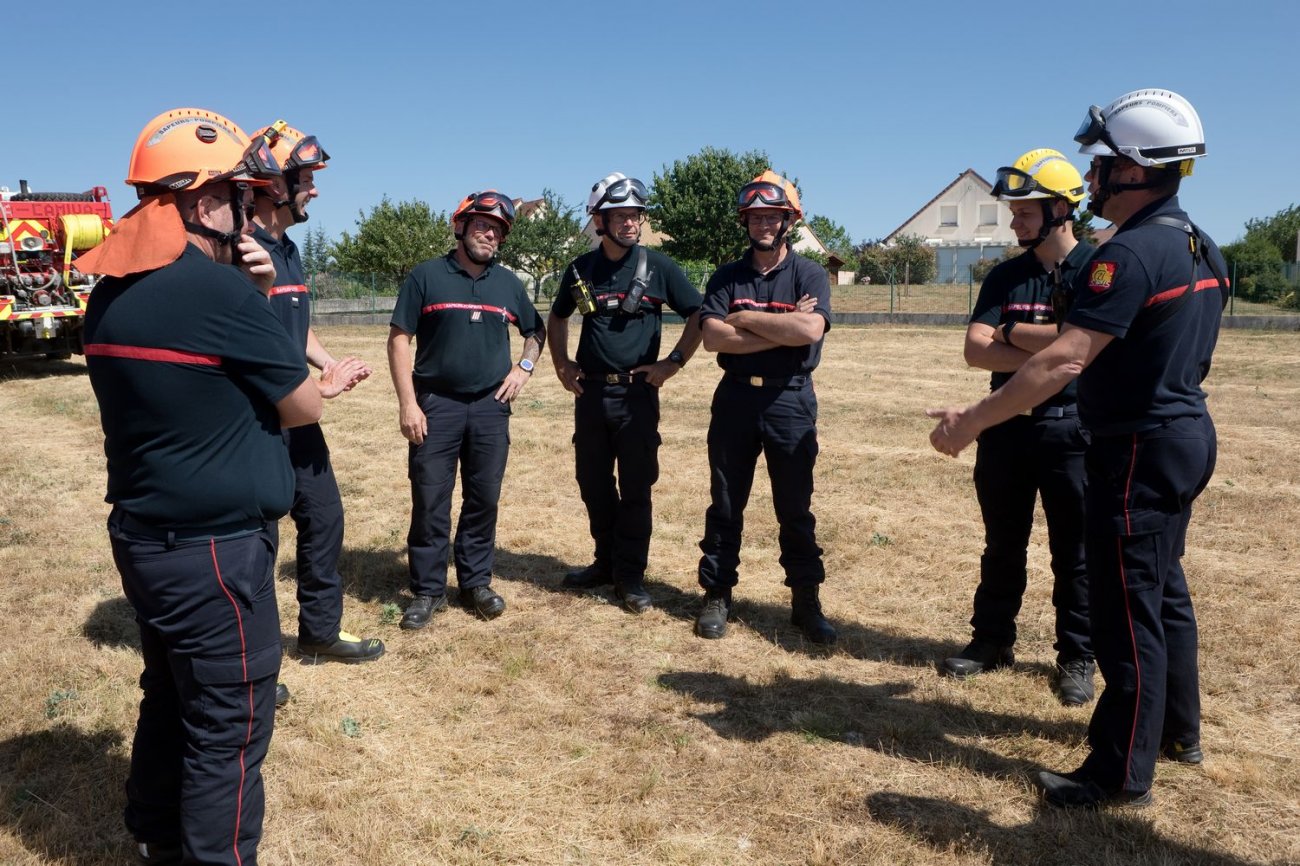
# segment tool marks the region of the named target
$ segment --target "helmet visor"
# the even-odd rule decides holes
[[[606,205],[636,207],[644,207],[648,199],[648,192],[646,187],[638,178],[624,178],[609,185],[597,206],[598,210]],[[622,205],[631,198],[635,198],[638,202],[633,205]]]
[[[738,205],[741,210],[751,207],[769,207],[789,209],[791,207],[783,186],[763,181],[749,183],[741,189],[738,196]]]

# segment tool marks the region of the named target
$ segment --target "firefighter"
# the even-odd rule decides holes
[[[385,651],[382,641],[374,638],[363,639],[341,629],[343,606],[343,581],[337,567],[343,544],[344,512],[327,445],[320,424],[310,424],[283,431],[295,477],[294,501],[290,513],[297,530],[298,652],[308,664],[324,661],[363,662],[379,658]],[[336,359],[321,344],[310,324],[310,295],[297,246],[287,234],[289,227],[307,221],[309,203],[318,195],[313,174],[326,167],[328,156],[314,136],[307,136],[281,121],[254,134],[266,138],[284,174],[268,186],[254,191],[255,208],[253,237],[268,251],[277,271],[269,296],[271,307],[304,355],[305,361],[323,372],[317,382],[322,398],[331,399],[349,390],[372,373],[370,367],[355,357]]]
[[[1192,223],[1176,198],[1182,180],[1206,151],[1201,119],[1186,98],[1164,89],[1128,92],[1103,108],[1091,107],[1075,139],[1092,161],[1087,177],[1090,210],[1119,227],[1077,279],[1074,304],[1059,337],[1024,363],[1008,382],[972,407],[929,410],[939,420],[930,437],[935,449],[954,456],[984,430],[1046,400],[1078,374],[1078,411],[1093,436],[1086,455],[1085,543],[1090,585],[1090,620],[1094,650],[1105,684],[1089,725],[1089,752],[1081,767],[1067,774],[1039,773],[1048,804],[1064,807],[1149,804],[1157,756],[1192,764],[1202,761],[1196,622],[1181,560],[1193,502],[1213,474],[1217,441],[1201,384],[1209,371],[1227,291],[1224,262],[1215,244]]]
[[[709,640],[724,637],[732,608],[732,589],[736,585],[743,520],[759,453],[765,454],[779,530],[780,560],[792,593],[792,621],[812,643],[833,644],[838,635],[822,613],[818,590],[825,574],[810,505],[818,446],[816,435],[817,402],[812,379],[830,323],[830,289],[826,269],[792,251],[788,239],[789,229],[803,216],[795,185],[768,169],[738,192],[738,214],[751,246],[740,260],[721,266],[709,279],[700,315],[704,348],[717,353],[723,376],[714,394],[707,440],[711,480],[711,504],[706,513],[698,575],[706,597],[695,622],[695,634]]]
[[[264,800],[261,767],[272,733],[281,648],[274,575],[276,551],[274,523],[290,509],[294,479],[280,429],[317,422],[322,401],[301,354],[263,296],[275,276],[268,254],[247,234],[248,187],[263,185],[280,171],[264,141],[250,142],[238,126],[213,112],[186,108],[160,114],[143,129],[132,152],[128,179],[142,199],[101,246],[82,255],[78,264],[105,276],[92,294],[86,314],[85,355],[106,438],[110,542],[126,596],[135,610],[141,638],[143,694],[126,787],[126,824],[145,863],[255,864],[262,827]]]
[[[404,629],[424,629],[434,613],[445,608],[450,530],[450,506],[458,462],[462,472],[462,505],[455,538],[454,553],[460,602],[486,620],[502,615],[506,601],[491,588],[498,503],[508,454],[511,405],[531,377],[545,339],[545,328],[516,275],[495,262],[496,250],[515,222],[513,200],[492,189],[466,196],[451,216],[457,245],[446,255],[417,265],[402,285],[391,322],[387,348],[390,370],[399,401],[399,426],[409,445],[408,466],[413,505],[408,541],[410,588],[415,597],[399,624]],[[513,325],[525,338],[519,363],[511,362],[509,330]],[[411,339],[418,341],[412,373]]]
[[[1093,699],[1095,665],[1089,633],[1083,534],[1084,456],[1088,436],[1078,420],[1075,383],[1072,379],[1062,390],[1027,412],[986,429],[979,438],[973,479],[985,528],[985,545],[971,623],[974,638],[960,653],[941,662],[942,673],[961,678],[1013,663],[1017,615],[1027,583],[1027,551],[1036,497],[1040,495],[1046,519],[1054,583],[1057,665],[1053,686],[1062,704],[1084,705]],[[1008,203],[1022,254],[994,267],[981,285],[965,338],[966,363],[992,371],[991,391],[1005,383],[1016,369],[1057,337],[1059,321],[1053,307],[1053,292],[1062,308],[1066,289],[1095,249],[1074,239],[1073,212],[1084,196],[1083,179],[1065,157],[1053,149],[1036,149],[1023,154],[1013,165],[998,169],[992,195]]]
[[[659,389],[687,363],[700,343],[698,313],[701,297],[672,259],[639,243],[648,195],[642,181],[614,172],[594,184],[586,206],[601,241],[598,248],[578,258],[566,268],[547,323],[548,343],[558,379],[574,396],[576,480],[587,511],[596,552],[593,563],[565,576],[563,586],[584,590],[612,584],[624,609],[639,614],[651,609],[653,602],[644,584],[652,526],[651,488],[659,476]],[[665,304],[686,320],[682,335],[664,359],[659,359],[662,313]],[[583,315],[576,361],[568,356],[568,319],[576,309]]]

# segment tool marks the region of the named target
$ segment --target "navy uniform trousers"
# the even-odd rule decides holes
[[[176,532],[170,544],[165,533],[138,525],[116,508],[109,518],[109,536],[124,591],[135,611],[140,632],[144,670],[139,681],[143,692],[127,784],[126,826],[136,840],[161,845],[182,845],[186,863],[255,865],[263,818],[264,798],[261,769],[273,732],[276,683],[282,654],[274,581],[275,541],[269,527],[228,537],[198,537]]]
[[[576,478],[589,518],[590,533],[595,543],[595,566],[612,577],[616,583],[634,585],[644,580],[652,531],[652,488],[659,476],[658,451],[660,444],[658,390],[639,375],[630,383],[610,383],[594,375],[582,380],[583,393],[575,398],[575,430],[574,437]]]
[[[1085,452],[1088,440],[1072,405],[1060,418],[1018,416],[984,431],[979,437],[974,470],[974,483],[985,529],[985,548],[980,563],[980,581],[974,597],[972,624],[974,639],[998,646],[1012,646],[1017,638],[1016,621],[1027,584],[1027,549],[1033,524],[1035,499],[1040,495],[1047,524],[1054,584],[1052,598],[1056,614],[1056,647],[1058,663],[1093,657],[1090,635],[1084,537]]]
[[[451,528],[451,501],[458,463],[461,471],[462,504],[455,536],[454,553],[458,586],[463,590],[491,584],[499,498],[509,450],[510,405],[494,399],[496,387],[478,395],[456,395],[417,389],[417,400],[427,419],[427,434],[422,444],[409,446],[408,470],[413,502],[411,524],[407,540],[411,592],[417,596],[437,596],[446,593]]]
[[[699,581],[704,590],[726,590],[737,585],[740,548],[746,509],[760,452],[765,455],[779,531],[780,563],[786,573],[786,586],[816,586],[825,579],[822,552],[815,539],[815,518],[810,509],[818,444],[816,434],[817,401],[809,376],[801,387],[756,387],[724,375],[714,395],[707,441],[711,476],[711,504],[706,513],[704,537],[699,545],[703,553],[698,569]]]
[[[297,529],[297,562],[298,638],[300,643],[330,644],[337,639],[341,626],[343,599],[342,578],[337,568],[343,545],[344,512],[327,445],[319,423],[283,430],[295,478],[294,497],[290,513]]]
[[[1090,752],[1082,767],[1083,774],[1107,791],[1144,792],[1151,787],[1161,742],[1199,743],[1200,715],[1197,626],[1181,559],[1193,502],[1212,476],[1217,452],[1213,421],[1207,416],[1176,419],[1148,432],[1095,438],[1087,454],[1088,480],[1086,512],[1091,618],[1096,659],[1106,683],[1089,724]]]

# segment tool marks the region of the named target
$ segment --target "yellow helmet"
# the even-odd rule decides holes
[[[1085,196],[1083,177],[1062,153],[1053,149],[1039,148],[1027,152],[1018,158],[1012,166],[1005,166],[997,169],[997,178],[991,194],[1002,201],[1054,198],[1065,200],[1072,205],[1078,205]]]

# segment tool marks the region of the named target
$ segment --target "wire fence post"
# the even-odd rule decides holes
[[[1233,260],[1230,283],[1229,308],[1229,316],[1234,315],[1235,305],[1235,297],[1237,286],[1237,262]]]
[[[968,305],[967,314],[969,315],[973,309],[973,278],[974,264],[968,264]]]

